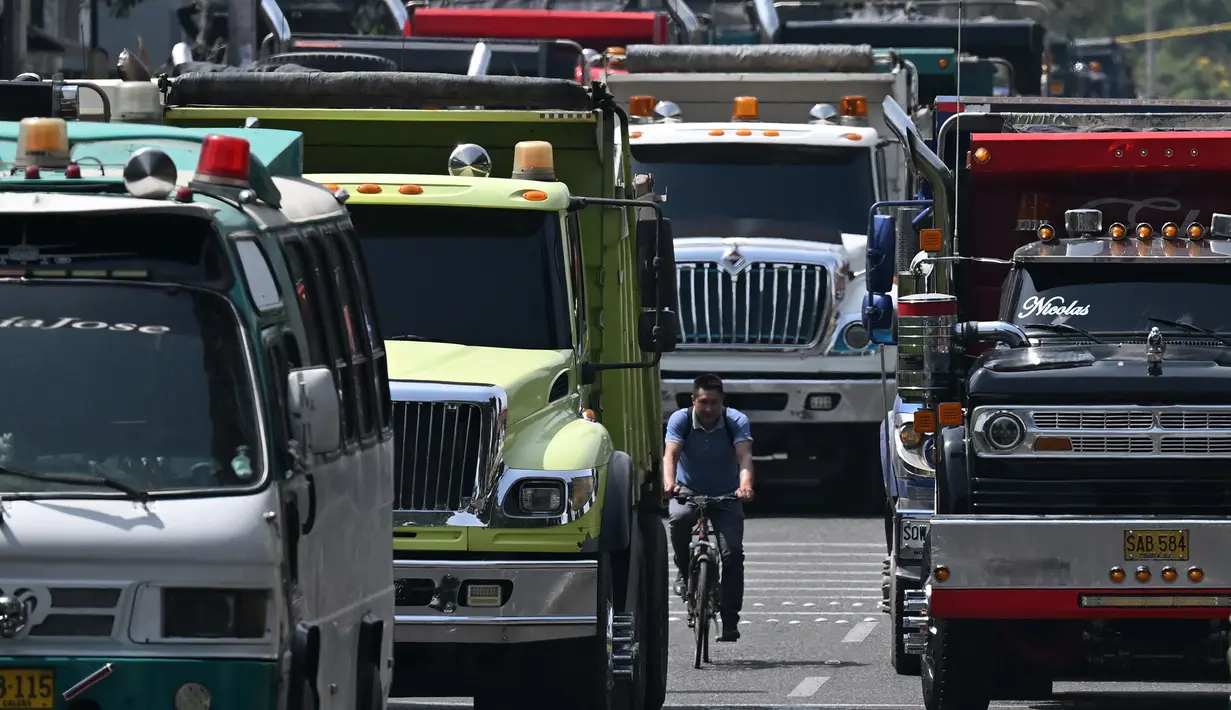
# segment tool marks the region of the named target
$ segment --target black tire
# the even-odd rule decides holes
[[[694,628],[695,645],[694,662],[694,669],[700,669],[707,649],[708,632],[709,628],[708,572],[709,562],[703,558],[697,561],[697,568],[694,576],[695,582],[692,592],[693,606],[695,611]]]
[[[302,53],[287,53],[274,55],[262,61],[263,66],[278,66],[292,64],[327,72],[370,71],[385,72],[398,72],[398,65],[390,59],[370,54],[337,52],[304,52]]]
[[[913,676],[921,675],[921,656],[906,653],[903,637],[905,630],[903,623],[905,613],[903,608],[905,592],[920,587],[909,580],[901,578],[891,568],[890,573],[890,611],[892,632],[891,637],[891,664],[898,675]]]
[[[597,622],[594,636],[579,640],[575,659],[580,665],[567,689],[573,707],[579,710],[616,710],[613,701],[615,682],[611,672],[609,649],[610,640],[608,621],[617,608],[613,587],[613,564],[608,553],[600,553],[598,560]],[[555,676],[549,673],[544,682],[552,682]],[[513,700],[524,705],[526,698]],[[507,701],[507,693],[497,695]],[[479,702],[476,698],[476,710]]]
[[[644,606],[636,613],[645,620],[642,650],[645,660],[644,674],[645,682],[644,710],[660,710],[665,703],[668,684],[669,630],[669,585],[671,580],[667,550],[667,536],[660,518],[651,512],[641,512],[639,516],[646,561],[644,583],[646,601]]]
[[[930,619],[931,630],[921,662],[921,689],[926,710],[988,710],[991,700],[991,684],[995,670],[987,655],[996,645],[981,643],[978,622],[954,623],[941,619]],[[925,542],[922,568],[925,574],[931,569],[930,542]]]

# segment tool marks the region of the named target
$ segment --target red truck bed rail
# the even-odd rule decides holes
[[[506,9],[454,9],[420,8],[410,18],[408,35],[419,37],[457,37],[503,39],[567,39],[600,50],[609,45],[645,43],[659,44],[667,42],[669,37],[669,19],[667,15],[654,12],[614,12]]]

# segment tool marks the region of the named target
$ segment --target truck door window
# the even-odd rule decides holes
[[[389,428],[392,418],[392,405],[389,387],[386,355],[371,290],[353,225],[348,221],[341,225],[339,245],[342,249],[351,279],[352,292],[358,299],[364,324],[363,335],[368,362],[365,380],[372,383],[373,393],[368,402],[370,408],[369,421],[375,422],[378,429],[382,431]]]
[[[309,239],[309,246],[317,260],[323,284],[323,292],[328,294],[327,300],[331,305],[330,314],[335,325],[334,334],[337,356],[337,369],[342,395],[342,406],[344,413],[344,435],[347,443],[357,443],[362,429],[359,419],[359,409],[357,379],[353,363],[357,352],[352,314],[354,310],[346,285],[341,276],[341,261],[335,244],[336,230],[331,226],[321,228],[315,239]]]
[[[314,229],[303,230],[305,263],[309,286],[309,301],[316,299],[316,307],[321,318],[323,337],[327,358],[326,363],[334,373],[341,401],[341,414],[343,421],[344,441],[353,441],[348,435],[353,432],[354,425],[349,416],[348,399],[354,399],[347,378],[347,363],[344,358],[340,323],[341,319],[337,295],[329,284],[328,264],[321,246],[319,233]]]
[[[331,365],[324,339],[325,328],[323,311],[319,308],[309,272],[310,257],[305,246],[297,233],[292,233],[283,236],[282,240],[289,271],[293,282],[307,340],[308,362],[314,365]]]
[[[376,412],[376,384],[371,372],[372,361],[371,350],[370,325],[366,319],[355,280],[353,267],[343,245],[344,238],[341,225],[331,225],[326,232],[329,238],[325,241],[335,284],[342,298],[341,302],[346,330],[347,351],[356,399],[353,413],[357,418],[357,427],[361,439],[375,436],[379,430]]]
[[[568,213],[566,229],[567,233],[567,246],[569,253],[570,282],[573,294],[574,318],[577,341],[576,349],[579,355],[585,351],[586,315],[585,287],[580,236],[580,221],[577,212]]]
[[[239,239],[234,242],[236,252],[243,270],[249,296],[258,310],[264,312],[276,310],[282,307],[281,293],[263,248],[255,239]]]

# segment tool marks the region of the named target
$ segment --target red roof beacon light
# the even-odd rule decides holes
[[[243,187],[249,186],[250,144],[246,139],[240,137],[211,134],[204,138],[194,180],[207,183]]]

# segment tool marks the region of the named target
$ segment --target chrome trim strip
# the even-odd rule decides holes
[[[434,569],[443,567],[486,568],[515,571],[520,570],[539,570],[561,568],[576,571],[596,570],[598,566],[597,560],[587,559],[504,560],[450,559],[405,560],[393,559],[394,571],[409,570]]]
[[[1098,406],[1076,405],[1012,405],[978,407],[971,414],[971,442],[977,456],[1004,458],[1145,458],[1163,456],[1191,458],[1231,458],[1231,406],[1183,405],[1146,407],[1133,405]],[[1021,442],[1011,450],[1003,452],[992,448],[986,438],[985,429],[988,420],[997,413],[1012,413],[1022,421],[1025,431]],[[1034,443],[1040,437],[1070,438],[1074,443],[1074,451],[1035,452]],[[1218,425],[1201,428],[1185,425],[1194,418]],[[1085,421],[1106,426],[1110,417],[1116,426],[1105,428],[1085,428]]]

